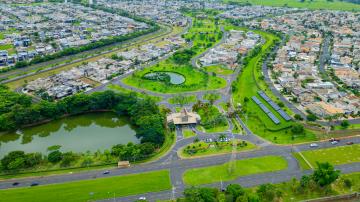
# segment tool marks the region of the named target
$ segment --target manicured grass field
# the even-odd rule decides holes
[[[346,164],[351,163],[360,162],[360,144],[355,144],[353,145],[336,147],[332,148],[314,150],[306,151],[301,152],[302,154],[313,167],[316,167],[316,162],[328,162],[334,165]],[[294,156],[297,158],[300,163],[300,166],[304,169],[309,169],[309,167],[300,156],[297,152]]]
[[[185,138],[189,138],[195,136],[196,136],[196,132],[195,134],[192,130],[188,129],[185,129],[181,132],[183,132],[183,137]]]
[[[178,66],[168,59],[168,60],[163,61],[156,65],[152,67],[136,72],[132,75],[121,80],[126,84],[137,88],[150,90],[151,91],[165,93],[173,93],[194,91],[205,90],[210,90],[222,88],[226,87],[226,81],[223,79],[215,76],[209,75],[196,69],[189,65]],[[164,82],[158,81],[148,80],[143,78],[144,75],[153,71],[163,71],[174,72],[180,74],[184,76],[186,80],[183,84],[175,85],[170,85]]]
[[[355,4],[343,1],[335,0],[331,2],[327,0],[312,0],[314,1],[307,0],[303,2],[302,2],[298,0],[235,0],[235,2],[240,2],[244,3],[248,2],[254,5],[273,6],[280,7],[284,6],[301,8],[316,9],[340,10],[349,11],[358,11],[360,10],[360,6],[359,4]],[[225,0],[225,2],[234,1],[232,0]]]
[[[360,124],[349,124],[351,125],[346,128],[343,128],[341,125],[335,126],[335,130],[339,130],[354,129],[360,129]]]
[[[138,174],[104,178],[71,182],[66,183],[23,188],[10,189],[6,190],[0,190],[1,200],[9,202],[17,202],[21,201],[32,202],[62,202],[67,201],[67,202],[90,201],[104,199],[113,197],[115,192],[115,197],[139,194],[149,192],[153,192],[171,189],[170,174],[168,170],[158,171]]]
[[[182,158],[197,157],[205,156],[222,154],[231,153],[233,149],[233,142],[226,142],[210,143],[206,143],[202,141],[201,142],[193,143],[188,145],[181,149],[179,153]],[[250,142],[237,140],[234,140],[237,145],[236,148],[236,152],[245,151],[251,150],[256,148],[256,146]]]
[[[269,33],[259,31],[255,31],[256,33],[261,35],[266,41],[262,47],[261,52],[250,60],[248,64],[244,67],[242,72],[234,83],[234,90],[232,96],[233,96],[234,104],[240,103],[247,112],[241,116],[248,127],[256,134],[268,140],[280,144],[284,144],[316,140],[315,134],[306,130],[304,134],[292,134],[290,130],[291,126],[295,123],[292,121],[286,122],[276,111],[261,98],[258,96],[257,91],[262,90],[274,101],[277,102],[278,98],[271,93],[264,80],[260,79],[261,73],[261,59],[271,47],[277,38],[277,37]],[[257,96],[273,113],[281,122],[280,124],[276,125],[272,121],[251,99],[252,96]],[[289,109],[285,107],[284,110],[291,114],[293,113]],[[245,98],[249,99],[246,103]]]
[[[209,72],[222,75],[229,75],[234,73],[234,71],[226,68],[221,65],[216,65],[212,66],[208,66],[203,68],[208,72]]]
[[[215,101],[220,99],[221,97],[222,96],[218,93],[206,93],[203,97],[204,100],[208,100],[208,101],[212,100]]]
[[[183,178],[184,182],[188,185],[196,185],[214,183],[216,182],[233,180],[237,178],[242,176],[263,173],[268,172],[272,172],[282,170],[287,168],[287,161],[283,158],[279,156],[264,156],[266,157],[251,158],[249,159],[239,160],[215,166],[199,168],[191,169],[185,171]]]
[[[194,103],[198,100],[197,99],[195,95],[186,96],[180,95],[172,97],[168,100],[170,104],[178,104],[183,105],[187,104]]]
[[[112,90],[124,93],[135,93],[136,95],[137,96],[141,98],[150,98],[154,100],[155,102],[159,102],[163,99],[160,97],[158,97],[146,94],[147,93],[141,93],[129,90],[130,89],[126,89],[121,86],[112,84],[111,84],[106,87]]]

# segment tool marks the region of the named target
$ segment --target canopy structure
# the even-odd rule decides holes
[[[184,109],[180,110],[182,111],[178,113],[173,113],[167,116],[167,122],[170,123],[172,122],[173,123],[176,125],[182,125],[195,124],[199,123],[201,119],[199,115],[195,113],[191,112],[188,112],[185,107]]]

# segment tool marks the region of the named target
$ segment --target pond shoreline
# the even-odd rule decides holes
[[[51,119],[45,119],[39,122],[34,123],[30,124],[27,124],[21,127],[14,130],[2,131],[0,131],[0,135],[3,135],[11,132],[15,132],[16,130],[29,128],[32,127],[41,125],[52,122],[53,121],[69,117],[82,115],[91,113],[102,112],[112,112],[116,113],[112,110],[108,110],[104,109],[105,110],[93,110],[85,112],[83,112],[72,114],[65,114],[57,118]]]

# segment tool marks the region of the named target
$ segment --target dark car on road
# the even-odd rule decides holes
[[[16,182],[12,183],[12,186],[16,186],[19,185],[19,182]]]
[[[31,187],[36,186],[40,185],[39,184],[38,182],[34,182],[30,184]]]

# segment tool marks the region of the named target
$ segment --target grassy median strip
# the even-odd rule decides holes
[[[236,140],[232,140],[234,141],[224,142],[217,142],[207,143],[202,141],[190,144],[182,148],[179,154],[182,158],[200,157],[207,156],[223,154],[230,153],[234,150],[237,152],[247,151],[251,150],[256,149],[256,146],[250,142],[246,141]],[[235,142],[235,146],[233,145]]]
[[[20,188],[4,190],[0,190],[1,200],[9,202],[25,201],[28,202],[49,202],[47,201],[56,202],[61,202],[65,201],[69,202],[76,201],[91,201],[108,198],[117,197],[144,193],[149,192],[154,192],[171,189],[169,170],[162,170],[160,171],[129,175],[78,181],[59,184],[47,185],[35,187]]]
[[[330,148],[306,151],[301,152],[310,164],[314,167],[316,166],[316,162],[328,162],[334,165],[338,165],[351,163],[360,162],[360,144],[354,144],[356,145],[344,146]],[[300,163],[300,166],[304,169],[309,169],[309,167],[300,156],[297,152],[294,155]]]
[[[282,170],[287,168],[287,161],[283,157],[277,156],[266,156],[264,157],[252,158],[241,160],[231,162],[220,165],[200,168],[190,169],[185,172],[183,178],[185,184],[192,185],[196,185],[213,183],[223,181],[227,181],[234,180],[239,177],[249,175]]]

